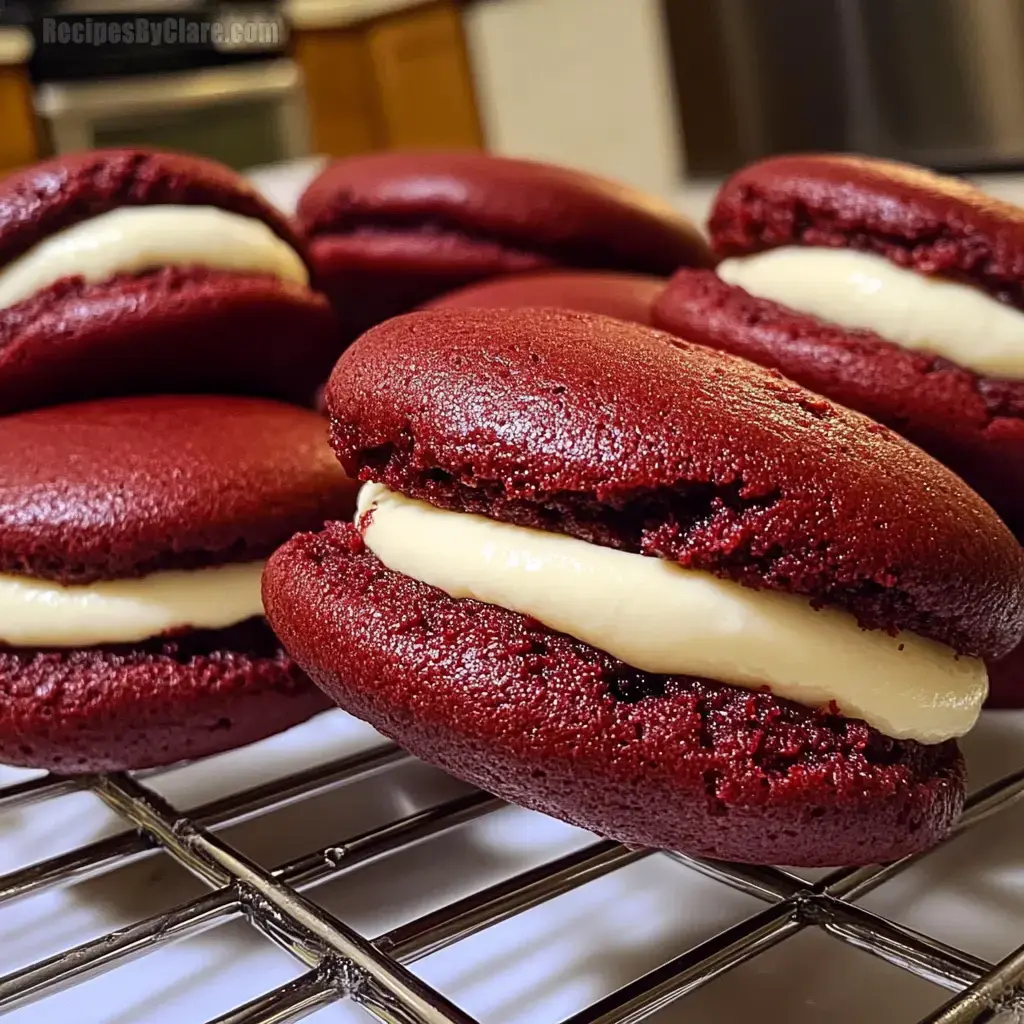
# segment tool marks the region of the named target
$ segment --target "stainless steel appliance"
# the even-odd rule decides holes
[[[773,152],[822,149],[854,151],[908,160],[948,170],[965,171],[1024,166],[1024,0],[663,0],[690,173],[719,173]]]
[[[301,157],[310,152],[300,70],[292,60],[281,60],[134,77],[129,80],[107,79],[42,84],[36,91],[36,108],[49,133],[50,142],[56,153],[106,146],[147,145],[193,152],[213,157],[239,169]]]
[[[239,168],[298,158],[308,154],[308,135],[301,71],[287,55],[287,28],[280,3],[270,0],[172,0],[124,3],[119,0],[54,0],[36,7],[32,26],[37,44],[30,69],[36,84],[36,107],[55,153],[98,147],[138,144],[202,153]]]

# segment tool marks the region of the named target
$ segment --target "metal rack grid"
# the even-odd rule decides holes
[[[599,841],[479,891],[370,940],[304,896],[303,892],[365,864],[456,828],[503,806],[500,800],[477,791],[415,813],[268,870],[245,857],[215,835],[216,830],[333,790],[410,760],[410,756],[388,744],[254,787],[183,813],[145,785],[150,773],[41,778],[0,789],[0,813],[79,791],[91,791],[132,828],[0,876],[0,904],[93,877],[163,851],[209,886],[211,893],[0,977],[0,1016],[160,948],[240,917],[310,969],[305,974],[217,1018],[209,1024],[281,1024],[298,1020],[335,1001],[349,998],[385,1024],[474,1024],[473,1019],[407,969],[408,964],[644,857],[662,856],[769,904],[766,908],[688,950],[567,1019],[563,1024],[621,1024],[639,1021],[809,926],[955,993],[947,1003],[919,1024],[963,1024],[989,1021],[1024,1010],[1024,945],[996,965],[859,907],[855,902],[928,854],[920,854],[886,866],[837,870],[813,885],[780,869],[723,863],[672,852],[630,850],[612,841]],[[1024,797],[1024,768],[974,794],[949,841]]]

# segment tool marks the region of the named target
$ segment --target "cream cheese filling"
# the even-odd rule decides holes
[[[0,308],[8,308],[66,277],[81,277],[94,284],[118,275],[142,272],[168,266],[196,266],[208,269],[266,274],[302,285],[308,284],[308,273],[300,255],[263,222],[212,207],[171,205],[120,208],[97,216],[50,235],[0,271]]]
[[[222,629],[262,614],[261,579],[264,562],[260,561],[197,569],[158,572],[144,577],[65,586],[51,581],[0,574],[0,644],[27,647],[77,647],[142,641],[176,629]]]
[[[937,355],[978,374],[1014,380],[1024,380],[1024,313],[973,287],[896,266],[884,257],[852,250],[815,247],[783,247],[743,257],[727,259],[718,266],[717,273],[727,283],[740,286],[752,294],[848,327],[868,329],[903,348]]]
[[[561,535],[501,523],[480,516],[442,510],[370,482],[360,492],[356,519],[368,548],[390,569],[440,589],[454,598],[470,598],[518,612],[603,651],[644,672],[696,676],[753,689],[769,688],[774,694],[814,708],[835,702],[843,716],[862,719],[888,736],[934,743],[966,733],[975,723],[987,693],[987,673],[982,660],[958,656],[949,647],[907,632],[895,636],[861,629],[852,615],[837,609],[816,610],[800,596],[752,589],[656,558],[606,548]]]

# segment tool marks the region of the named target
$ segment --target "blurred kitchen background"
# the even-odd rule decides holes
[[[1024,200],[1024,2],[1022,0],[211,0],[0,0],[0,174],[55,152],[137,142],[199,152],[249,171],[286,205],[323,158],[396,147],[478,147],[578,166],[663,194],[699,217],[717,180],[736,166],[772,152],[814,149],[852,150],[908,160],[984,178],[993,190]],[[113,23],[126,24],[134,17],[175,18],[175,38],[154,42],[102,39]],[[199,24],[243,25],[218,41],[194,36]]]

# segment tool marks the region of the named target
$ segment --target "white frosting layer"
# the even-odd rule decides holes
[[[50,581],[0,574],[0,642],[14,646],[37,647],[72,647],[137,642],[180,628],[221,629],[263,614],[261,582],[263,561],[223,565],[195,570],[158,572],[145,577],[66,586]]]
[[[844,249],[809,247],[783,247],[744,257],[725,260],[716,268],[720,278],[753,294],[847,327],[869,329],[901,347],[936,355],[982,375],[1017,380],[1024,379],[1024,314],[971,286],[901,268],[880,256]]]
[[[834,701],[844,716],[862,719],[889,736],[933,743],[964,734],[974,725],[987,692],[987,673],[980,659],[958,658],[949,647],[906,632],[896,637],[861,629],[851,614],[835,609],[814,610],[804,598],[771,591],[758,591],[656,558],[601,547],[572,538],[439,509],[369,483],[360,492],[357,516],[366,544],[388,568],[441,589],[454,598],[471,598],[524,614],[650,673],[691,675],[754,689],[769,687],[774,694],[816,708]]]
[[[116,208],[47,237],[0,272],[0,308],[8,308],[65,277],[81,276],[90,282],[102,282],[120,274],[138,273],[166,266],[195,266],[225,271],[263,273],[304,285],[308,283],[308,272],[297,252],[262,222],[212,207],[169,205]]]

